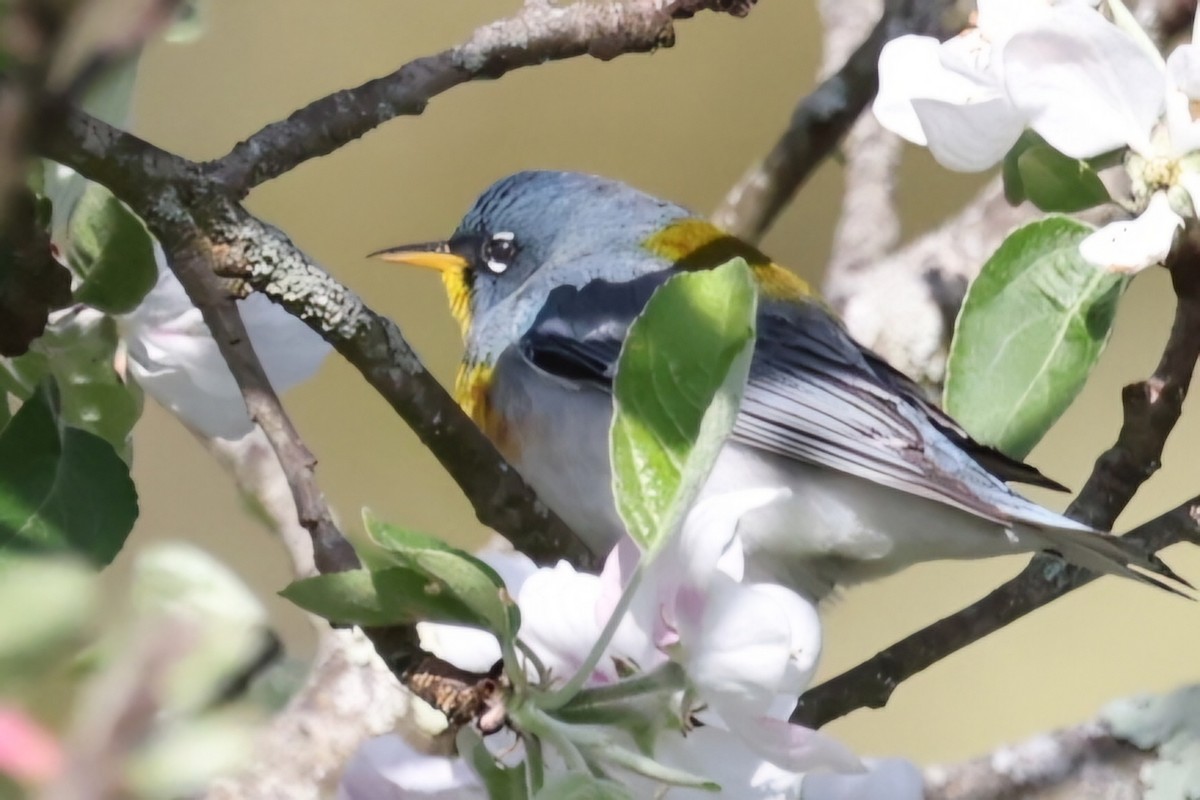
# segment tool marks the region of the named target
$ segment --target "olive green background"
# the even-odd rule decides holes
[[[571,168],[611,175],[699,209],[710,211],[747,165],[771,145],[801,93],[811,86],[819,57],[818,24],[813,3],[764,0],[745,21],[707,15],[679,23],[676,48],[604,63],[582,59],[519,71],[498,81],[467,84],[433,100],[423,116],[397,119],[329,157],[313,161],[254,192],[249,205],[400,326],[440,378],[450,380],[461,347],[435,277],[366,260],[363,254],[388,245],[446,235],[478,192],[497,177],[525,167]],[[904,755],[927,761],[963,758],[1033,732],[1087,718],[1111,697],[1167,689],[1200,677],[1200,606],[1115,579],[1105,579],[945,661],[900,688],[886,711],[857,713],[830,728],[862,753]],[[241,138],[320,95],[384,74],[410,59],[451,46],[480,24],[514,10],[520,3],[476,0],[242,0],[209,3],[209,29],[197,43],[153,46],[144,59],[135,105],[136,129],[152,142],[195,158],[219,157]],[[469,544],[484,536],[468,504],[404,425],[347,365],[332,356],[316,379],[285,398],[300,430],[320,460],[319,477],[331,501],[350,525],[365,504],[385,518]],[[229,480],[184,429],[151,403],[137,431],[135,473],[144,506],[131,551],[155,539],[177,537],[199,542],[237,569],[272,607],[295,652],[305,654],[313,639],[302,616],[272,595],[289,579],[281,548],[242,511]],[[1112,344],[1079,402],[1033,454],[1033,463],[1076,488],[1119,427],[1119,387],[1151,372],[1169,325],[1172,303],[1164,274],[1139,276],[1125,300]],[[889,581],[849,591],[826,611],[825,675],[848,667],[896,639],[976,598],[1022,566],[1017,558],[980,564],[949,563],[919,567]],[[842,172],[833,162],[819,172],[765,241],[774,258],[819,282],[835,222]],[[906,232],[918,232],[967,199],[980,178],[949,174],[915,148],[907,155],[900,195]],[[1120,522],[1122,530],[1200,491],[1196,457],[1200,409],[1191,407],[1174,435],[1162,469]],[[1200,581],[1200,555],[1178,546],[1167,557],[1179,571]]]

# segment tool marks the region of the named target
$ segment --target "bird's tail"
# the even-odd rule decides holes
[[[1164,581],[1160,577],[1194,590],[1193,586],[1174,572],[1158,556],[1147,552],[1139,543],[1106,533],[1085,528],[1024,526],[1020,536],[1033,544],[1042,544],[1041,549],[1058,555],[1067,561],[1096,573],[1119,575],[1191,599],[1190,595]]]

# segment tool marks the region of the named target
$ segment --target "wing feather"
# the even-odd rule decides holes
[[[916,384],[855,343],[827,311],[820,306],[765,302],[759,305],[758,338],[743,403],[732,436],[733,440],[769,453],[833,469],[906,492],[956,506],[1001,523],[1009,520],[1004,511],[983,499],[1006,480],[1053,484],[1036,470],[975,442],[950,418],[923,396]],[[655,290],[670,274],[658,273],[624,283],[594,281],[582,287],[561,286],[552,292],[541,313],[517,345],[530,364],[556,379],[595,386],[609,391],[625,332]]]

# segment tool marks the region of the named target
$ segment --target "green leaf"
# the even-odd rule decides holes
[[[356,625],[366,627],[383,627],[400,622],[385,610],[376,592],[371,573],[362,569],[323,574],[294,581],[278,594],[307,611],[335,623]]]
[[[503,579],[490,567],[478,559],[437,539],[393,526],[374,517],[369,510],[363,509],[364,526],[371,541],[390,556],[392,563],[425,576],[423,592],[436,594],[439,598],[452,600],[469,611],[474,619],[461,621],[486,628],[505,641],[512,641],[520,625],[519,610],[507,591]]]
[[[0,358],[0,387],[19,399],[26,400],[36,391],[38,385],[49,372],[50,366],[47,357],[35,349],[15,358]]]
[[[367,627],[383,627],[428,621],[479,626],[484,624],[476,613],[462,602],[443,582],[417,571],[401,567],[394,567],[372,572],[362,569],[320,575],[295,581],[279,594],[297,605],[332,622]]]
[[[1096,172],[1087,162],[1066,156],[1047,145],[1030,147],[1018,157],[1017,162],[1024,190],[1030,202],[1043,211],[1071,213],[1093,207],[1109,201],[1110,197],[1106,188]]]
[[[717,269],[678,275],[659,288],[632,326],[622,349],[615,380],[615,412],[610,435],[614,490],[618,509],[632,537],[650,557],[676,532],[707,477],[736,417],[751,358],[755,331],[756,290],[746,261],[737,259]]]
[[[65,423],[97,435],[111,443],[127,462],[131,461],[131,433],[144,408],[142,390],[132,381],[126,381],[117,373],[114,362],[119,340],[115,321],[109,317],[86,311],[55,323],[35,345],[37,351],[46,355],[50,372],[55,378],[59,387],[62,407],[61,414]]]
[[[487,748],[479,732],[470,727],[465,726],[459,729],[455,739],[458,752],[462,754],[482,780],[488,797],[492,800],[524,800],[528,797],[526,772],[529,767],[525,761],[518,762],[514,767],[506,767],[499,763]]]
[[[944,401],[945,407],[976,439],[1023,459],[1077,396],[1108,341],[1125,279],[1087,264],[1078,254],[1078,245],[1094,228],[1064,217],[1053,217],[1021,227],[1004,241],[969,288],[957,322],[949,356]]]
[[[58,424],[50,390],[47,386],[26,401],[0,434],[0,550],[32,549],[75,552],[98,565],[108,564],[121,548],[138,514],[136,493],[126,464],[107,441],[80,429]]]
[[[1025,131],[1005,157],[1002,168],[1005,196],[1010,204],[1017,205],[1027,199],[1043,211],[1068,213],[1090,208],[1110,200],[1109,195],[1093,163],[1068,157],[1052,147],[1042,137],[1031,131]]]
[[[111,314],[131,312],[155,284],[158,274],[153,252],[152,240],[141,221],[108,191],[99,185],[89,183],[71,219],[67,255],[68,264],[82,280],[75,293],[76,300]]]
[[[143,397],[141,389],[132,381],[125,381],[113,366],[119,340],[115,322],[97,311],[85,309],[79,313],[59,316],[34,343],[31,351],[15,359],[0,359],[0,387],[23,399],[29,398],[45,375],[53,375],[59,387],[62,417],[66,424],[86,430],[109,441],[128,463],[131,459],[130,434],[142,411]]]
[[[1039,143],[1045,143],[1042,138],[1030,130],[1025,130],[1006,155],[1002,163],[1001,175],[1005,197],[1009,204],[1015,206],[1025,201],[1027,197],[1018,165],[1019,157],[1027,150]]]
[[[80,563],[65,559],[8,555],[0,560],[0,608],[9,609],[10,613],[0,614],[0,680],[12,679],[27,673],[44,660],[62,660],[62,647],[75,643],[90,623],[95,609],[97,590],[94,574]],[[14,613],[24,608],[25,613]]]

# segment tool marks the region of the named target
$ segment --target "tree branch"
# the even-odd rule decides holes
[[[1155,755],[1114,734],[1106,724],[1094,721],[1035,737],[959,764],[930,768],[925,771],[925,800],[1043,800],[1071,797],[1085,797],[1094,800],[1126,800],[1143,796],[1144,789],[1139,772]]]
[[[212,225],[222,275],[243,280],[316,330],[348,360],[409,425],[469,498],[481,522],[505,536],[512,544],[541,564],[552,564],[563,558],[582,568],[596,567],[599,561],[552,511],[543,504],[425,367],[394,323],[372,311],[352,292],[342,286],[298,249],[284,234],[231,203],[226,218]]]
[[[1098,459],[1089,479],[1066,513],[1070,516],[1100,529],[1109,529],[1142,484],[1159,466],[1163,447],[1178,418],[1200,354],[1200,226],[1192,224],[1185,235],[1178,238],[1167,262],[1178,297],[1175,322],[1157,369],[1148,380],[1125,387],[1124,420],[1116,443]],[[882,708],[900,683],[949,655],[1098,577],[1093,574],[1046,556],[1036,556],[1020,574],[970,606],[911,635],[850,670],[806,692],[793,715],[792,720],[816,728],[861,707]],[[1141,543],[1149,553],[1181,541],[1200,541],[1200,495],[1126,535],[1127,539]]]
[[[1022,572],[973,604],[902,639],[864,662],[804,693],[791,718],[793,722],[818,728],[859,708],[882,708],[900,684],[949,655],[998,630],[1056,599],[1095,580],[1098,576],[1083,569],[1038,557]],[[1200,495],[1132,531],[1125,538],[1139,543],[1152,552],[1182,541],[1200,541]]]
[[[786,130],[765,158],[751,167],[728,193],[712,217],[717,226],[748,241],[758,242],[815,169],[835,148],[874,97],[878,88],[878,58],[883,45],[892,38],[908,33],[923,33],[943,37],[952,32],[945,30],[944,16],[954,0],[886,0],[879,20],[867,36],[849,56],[830,54],[834,58],[845,58],[845,62],[797,105]],[[847,15],[851,22],[858,22],[859,14]]]
[[[421,114],[430,99],[455,86],[476,79],[495,79],[515,69],[585,55],[607,60],[626,53],[646,52],[675,44],[674,21],[707,9],[743,17],[757,0],[628,0],[604,3],[577,2],[563,7],[550,2],[527,2],[514,16],[478,28],[467,41],[452,49],[412,61],[391,74],[327,96],[266,127],[239,143],[224,157],[207,165],[211,176],[241,196],[255,186],[291,170],[308,159],[328,154],[396,116]]]

